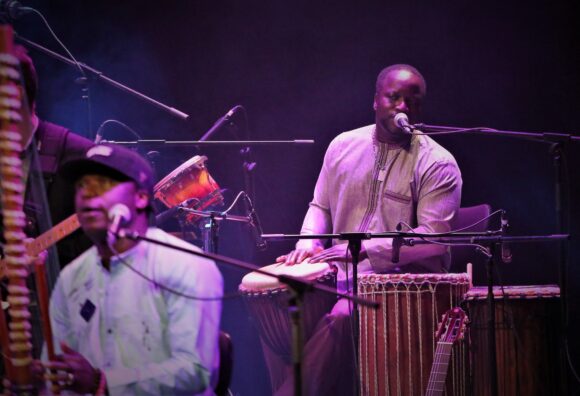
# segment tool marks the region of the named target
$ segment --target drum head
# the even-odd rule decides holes
[[[287,265],[284,263],[275,263],[261,268],[261,270],[276,275],[286,275],[293,276],[306,281],[311,281],[320,278],[329,273],[334,273],[334,267],[327,263],[313,263],[303,262],[295,265]],[[240,287],[243,290],[250,292],[255,291],[262,291],[270,289],[277,289],[283,287],[280,283],[277,278],[268,276],[257,272],[251,272],[243,277]]]
[[[203,167],[207,157],[203,156],[196,155],[191,158],[172,171],[154,186],[154,194],[163,187],[167,185],[172,179],[176,178],[184,171],[192,167],[199,168]]]

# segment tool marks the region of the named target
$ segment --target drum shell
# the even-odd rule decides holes
[[[288,364],[291,364],[291,322],[288,310],[288,302],[293,294],[284,286],[266,290],[256,291],[250,290],[240,285],[239,289],[243,296],[247,309],[257,328],[262,342],[275,354]],[[322,292],[316,291],[305,293],[302,308],[302,332],[304,340],[308,340],[313,333],[320,319],[331,310],[336,301],[336,296]],[[336,288],[336,274],[334,270],[329,269],[329,271],[317,278],[316,282],[332,288]]]
[[[544,286],[505,286],[503,294],[498,286],[494,288],[495,302],[495,318],[496,364],[499,395],[559,395],[560,373],[561,368],[559,359],[560,331],[559,290],[557,286],[548,285]],[[490,381],[488,327],[487,287],[475,287],[466,294],[466,305],[470,319],[469,329],[470,339],[469,351],[471,364],[470,378],[472,394],[477,396],[492,395],[489,387]]]
[[[442,315],[451,308],[459,305],[470,284],[467,274],[386,274],[382,275],[359,275],[359,296],[380,302],[381,306],[377,311],[360,306],[359,369],[361,395],[423,395],[426,391],[436,346],[435,333]],[[458,395],[465,394],[467,387],[467,353],[464,342],[460,341],[454,348],[447,377],[447,395]]]

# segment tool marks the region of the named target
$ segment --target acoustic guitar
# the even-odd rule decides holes
[[[451,357],[453,344],[458,340],[463,338],[467,319],[465,312],[460,307],[455,307],[446,312],[436,334],[436,339],[438,339],[436,350],[425,395],[428,396],[436,396],[443,395],[447,376],[449,362]]]
[[[42,252],[55,244],[78,229],[80,225],[77,215],[73,214],[49,230],[45,232],[33,240],[25,244],[26,251],[29,256],[36,256]],[[6,264],[4,260],[0,260],[0,278],[5,276]]]

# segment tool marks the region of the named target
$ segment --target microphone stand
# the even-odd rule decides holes
[[[102,72],[91,67],[81,62],[77,63],[37,43],[23,37],[14,32],[14,37],[28,46],[33,48],[60,61],[76,68],[79,67],[86,72],[88,72],[94,77],[114,87],[132,95],[166,112],[183,120],[187,120],[190,116],[183,112],[151,98],[108,77]]]
[[[554,175],[555,208],[557,232],[561,234],[566,232],[570,225],[566,221],[562,191],[564,187],[569,191],[570,185],[563,186],[563,172],[561,164],[561,160],[566,148],[569,143],[580,143],[580,137],[569,134],[549,132],[541,132],[537,133],[499,130],[488,128],[466,128],[421,124],[417,124],[413,127],[428,133],[470,133],[520,138],[542,142],[551,144],[549,152],[553,159]],[[562,367],[561,383],[562,385],[561,394],[568,394],[567,372],[566,368],[570,366],[567,358],[568,322],[568,276],[569,254],[568,246],[569,242],[560,241],[558,252],[558,260],[560,296],[560,320],[561,332],[560,359]],[[569,201],[565,210],[569,212]]]
[[[263,270],[259,267],[243,261],[209,252],[202,252],[179,246],[173,245],[169,243],[144,236],[136,232],[122,229],[115,235],[120,238],[126,238],[136,241],[144,241],[197,256],[211,259],[215,261],[224,263],[233,267],[251,272],[255,272],[272,277],[277,278],[280,283],[287,285],[294,295],[289,302],[289,311],[292,322],[292,331],[294,374],[294,396],[302,396],[302,369],[301,365],[302,355],[302,328],[301,324],[302,314],[301,309],[305,292],[312,292],[319,291],[347,299],[352,302],[377,309],[380,305],[376,302],[364,299],[345,293],[340,293],[333,289],[313,281],[305,281],[289,275],[275,275]]]
[[[221,212],[212,211],[206,212],[188,208],[186,207],[181,207],[180,211],[191,213],[209,220],[204,224],[202,229],[204,244],[204,251],[218,254],[219,228],[218,220],[227,220],[245,223],[248,224],[252,222],[252,220],[250,216],[231,215]]]
[[[169,141],[161,139],[142,139],[134,141],[123,141],[103,140],[103,142],[131,147],[139,147],[156,148],[166,146],[170,147],[193,146],[254,146],[293,145],[313,144],[316,142],[311,139],[283,140],[270,140],[248,141]]]
[[[452,245],[457,243],[478,245],[481,244],[486,244],[490,245],[489,250],[477,245],[476,251],[485,256],[486,260],[487,290],[488,327],[487,331],[488,341],[488,354],[489,358],[488,365],[490,380],[490,394],[494,396],[498,395],[497,357],[495,328],[496,330],[495,307],[495,299],[493,291],[494,283],[493,281],[494,253],[495,246],[504,243],[514,243],[559,242],[570,239],[568,234],[562,234],[539,236],[507,236],[501,235],[497,236],[465,237],[465,233],[450,233],[450,237],[440,238],[403,240],[403,244],[407,246],[414,246],[422,244],[439,243]]]

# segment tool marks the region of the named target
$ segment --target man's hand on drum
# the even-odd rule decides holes
[[[348,252],[348,243],[341,243],[333,246],[327,249],[323,250],[318,253],[313,255],[309,260],[311,262],[351,262],[351,257],[350,252]],[[363,245],[359,254],[359,260],[365,260],[368,256]]]
[[[276,262],[281,263],[288,265],[292,265],[301,263],[307,259],[311,258],[311,257],[320,252],[323,251],[323,247],[317,245],[307,249],[304,248],[296,249],[285,255],[279,256],[276,260]],[[311,259],[307,261],[312,262]]]

